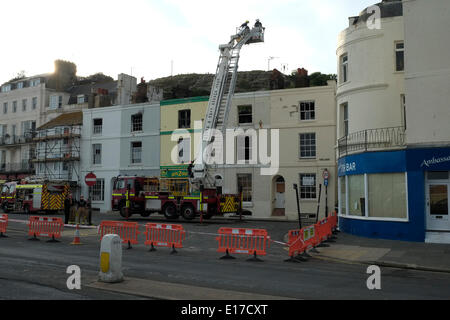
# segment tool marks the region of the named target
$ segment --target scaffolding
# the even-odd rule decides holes
[[[81,131],[81,125],[62,125],[52,128],[38,130],[34,140],[36,144],[36,154],[34,160],[31,161],[35,163],[36,169],[36,176],[40,177],[46,180],[51,180],[75,182],[79,185],[80,179],[80,153]]]

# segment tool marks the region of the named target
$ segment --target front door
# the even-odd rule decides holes
[[[284,216],[285,214],[285,184],[284,179],[280,177],[275,183],[275,192],[274,207],[272,215],[275,216]]]
[[[427,231],[450,231],[449,211],[449,205],[448,198],[449,200],[450,183],[428,183],[427,186]]]

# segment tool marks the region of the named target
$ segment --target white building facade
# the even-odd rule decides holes
[[[160,103],[154,104],[145,103],[141,104],[122,105],[105,108],[83,109],[83,121],[81,147],[81,175],[82,179],[81,192],[87,198],[92,191],[92,206],[103,212],[111,211],[111,198],[114,178],[120,175],[125,176],[133,175],[144,176],[160,176]],[[97,184],[90,190],[84,182],[84,177],[91,172],[97,176]]]
[[[225,136],[224,165],[219,165],[213,174],[221,180],[223,193],[237,193],[242,189],[243,197],[243,209],[254,218],[277,220],[298,220],[299,216],[297,204],[297,196],[293,184],[297,184],[301,218],[315,219],[317,214],[322,217],[334,210],[336,203],[336,160],[333,146],[336,139],[336,129],[335,98],[336,84],[334,80],[328,82],[327,86],[310,87],[234,94],[226,129],[235,131],[232,151],[227,148],[227,138]],[[325,170],[329,176],[326,182],[323,178]],[[230,157],[230,151],[235,154]]]
[[[4,179],[19,179],[34,173],[34,166],[31,160],[33,159],[35,151],[33,139],[33,132],[43,123],[41,115],[48,106],[52,97],[56,97],[56,102],[63,104],[62,98],[64,94],[55,91],[46,87],[44,75],[12,81],[1,86],[0,96],[0,177]]]
[[[369,237],[411,241],[444,241],[450,228],[448,220],[448,190],[450,154],[450,131],[446,129],[450,114],[448,105],[449,93],[444,84],[449,78],[449,62],[442,56],[443,48],[449,48],[450,43],[445,31],[450,17],[448,3],[443,0],[424,1],[420,0],[409,1],[391,0],[377,4],[381,14],[380,28],[374,28],[372,23],[377,11],[369,7],[358,16],[349,18],[349,27],[340,34],[337,51],[338,72],[337,105],[338,190],[340,227],[345,232]]]

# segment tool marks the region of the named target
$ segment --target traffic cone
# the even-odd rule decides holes
[[[70,244],[73,245],[81,245],[82,243],[80,242],[80,238],[79,225],[77,224],[74,237],[74,241]]]

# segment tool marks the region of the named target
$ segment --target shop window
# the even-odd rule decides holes
[[[349,207],[348,210],[348,214],[352,216],[360,216],[365,217],[365,188],[364,175],[349,175],[348,178],[348,203]]]
[[[340,198],[339,199],[339,212],[341,215],[345,215],[347,214],[346,197],[346,178],[344,175],[343,177],[339,177]]]
[[[406,201],[407,203],[406,194],[406,188],[405,173],[388,173],[386,174],[372,174],[368,175],[368,187],[369,209],[369,217],[384,218],[401,218],[405,219],[407,216]]]

